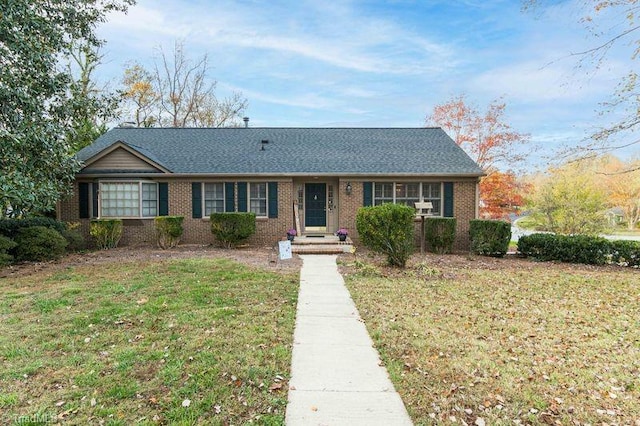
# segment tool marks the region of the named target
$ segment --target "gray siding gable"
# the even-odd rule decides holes
[[[471,158],[440,128],[115,128],[102,135],[96,142],[77,153],[80,160],[88,159],[120,141],[130,146],[175,173],[187,174],[300,175],[455,175],[480,176],[484,173]]]

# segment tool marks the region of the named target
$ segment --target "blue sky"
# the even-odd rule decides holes
[[[620,77],[631,68],[630,49],[624,47],[612,52],[605,66],[596,73],[585,74],[575,70],[577,60],[566,55],[595,45],[580,22],[580,8],[565,3],[531,13],[523,13],[518,0],[407,0],[261,1],[140,0],[126,15],[114,13],[98,32],[107,42],[100,78],[117,83],[128,60],[151,66],[158,45],[170,51],[175,40],[184,40],[188,53],[194,57],[208,52],[212,68],[209,74],[217,80],[219,95],[240,90],[248,99],[252,126],[335,127],[420,127],[435,105],[462,94],[482,108],[499,97],[507,103],[507,120],[517,131],[530,134],[533,143],[542,149],[531,156],[531,164],[545,164],[544,156],[562,144],[578,142],[597,126],[608,124],[612,117],[598,116],[599,105],[615,88]],[[638,147],[623,154],[638,156]]]

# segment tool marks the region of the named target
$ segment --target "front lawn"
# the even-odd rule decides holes
[[[14,278],[0,278],[0,424],[31,424],[51,423],[124,425],[135,424],[241,424],[251,421],[260,424],[279,424],[283,422],[286,403],[298,285],[298,273],[276,273],[221,259],[183,259],[110,263],[71,267]]]
[[[637,271],[623,268],[543,263],[514,259],[427,255],[414,257],[409,268],[403,271],[385,268],[368,260],[358,262],[346,261],[342,268],[350,291],[397,389],[416,424],[550,424],[573,425],[598,424],[636,425],[640,420],[640,276]]]

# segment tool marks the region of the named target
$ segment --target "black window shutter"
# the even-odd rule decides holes
[[[202,184],[199,182],[192,182],[192,218],[202,218]]]
[[[98,209],[99,203],[98,204],[99,190],[99,183],[96,182],[91,184],[92,188],[92,207],[91,218],[95,218],[99,217],[99,213]]]
[[[234,212],[235,210],[235,204],[234,183],[232,182],[226,182],[225,185],[225,212]]]
[[[79,199],[79,218],[84,219],[90,218],[90,208],[89,187],[89,183],[85,183],[81,182],[79,185],[78,193]]]
[[[248,203],[247,196],[248,198],[247,189],[247,182],[237,182],[238,198],[238,212],[248,212]]]
[[[444,202],[443,217],[454,217],[454,188],[453,182],[444,182],[443,186],[444,188]]]
[[[168,183],[158,183],[158,196],[159,194],[158,202],[159,200],[158,216],[169,216],[169,202],[168,187]]]
[[[278,218],[278,182],[268,182],[268,218]]]
[[[363,206],[367,207],[368,206],[372,206],[373,204],[373,183],[371,182],[364,182],[363,185]]]

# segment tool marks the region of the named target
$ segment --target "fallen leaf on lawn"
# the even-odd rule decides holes
[[[90,404],[93,408],[97,403],[97,402],[95,398],[92,398],[90,402]]]
[[[269,391],[281,390],[280,389],[282,388],[283,384],[282,382],[277,382],[279,383],[274,383],[269,387]]]
[[[140,299],[136,302],[139,306],[140,305],[144,304],[148,302],[148,299],[146,298],[142,298]]]
[[[65,401],[62,400],[55,403],[56,408],[57,407],[59,407],[65,404]]]

